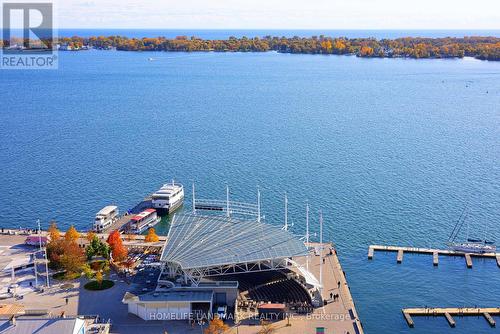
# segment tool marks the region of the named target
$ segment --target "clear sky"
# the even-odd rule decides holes
[[[401,29],[500,29],[500,0],[358,0],[171,0],[56,0],[59,28],[156,28],[233,29]]]

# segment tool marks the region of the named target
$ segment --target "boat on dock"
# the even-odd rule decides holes
[[[167,215],[173,212],[179,208],[183,204],[184,196],[184,189],[182,184],[172,181],[171,183],[165,184],[157,191],[151,195],[151,200],[152,208],[156,210],[159,215]]]
[[[156,209],[147,209],[132,217],[124,227],[125,231],[129,233],[140,234],[151,227],[153,227],[160,222],[161,218],[158,215]]]
[[[472,242],[454,243],[450,244],[449,247],[451,249],[458,252],[469,253],[495,253],[496,251],[496,246],[492,244],[491,245],[489,241],[481,241],[477,242]]]
[[[117,206],[106,206],[97,213],[94,220],[93,227],[93,231],[100,233],[109,228],[118,218],[119,212]]]
[[[456,224],[450,236],[447,244],[449,249],[457,252],[482,254],[487,253],[496,253],[496,247],[493,241],[486,240],[486,235],[483,239],[473,238],[469,238],[469,224],[466,220],[468,212],[467,206],[463,211]],[[466,223],[467,227],[466,240],[463,242],[456,242],[457,237],[462,228]]]

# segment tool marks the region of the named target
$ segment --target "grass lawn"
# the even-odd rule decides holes
[[[114,282],[110,280],[103,280],[100,286],[97,281],[94,280],[89,282],[84,285],[84,288],[88,290],[94,290],[92,291],[103,290],[108,289],[114,286]]]

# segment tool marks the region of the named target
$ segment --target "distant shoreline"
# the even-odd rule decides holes
[[[132,51],[201,52],[211,51],[216,52],[260,52],[275,51],[280,53],[303,54],[316,54],[355,55],[359,57],[374,58],[402,58],[425,59],[456,58],[471,57],[483,60],[500,61],[500,37],[482,37],[478,36],[464,37],[427,38],[417,37],[406,37],[391,39],[331,37],[321,35],[309,37],[288,37],[266,36],[262,38],[232,37],[225,39],[202,39],[197,37],[179,36],[175,38],[157,37],[130,38],[121,36],[74,37],[58,37],[57,46],[60,51],[76,51],[90,49]],[[7,47],[14,48],[18,45],[8,45],[4,42]],[[22,38],[17,42],[22,46]]]

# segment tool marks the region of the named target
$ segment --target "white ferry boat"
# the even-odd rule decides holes
[[[165,215],[171,213],[177,209],[182,205],[184,197],[184,189],[182,184],[176,183],[173,180],[172,183],[164,184],[159,190],[152,194],[152,207],[157,210],[159,215]]]
[[[119,215],[118,207],[116,206],[106,206],[97,213],[93,224],[93,230],[98,233],[102,232],[110,226],[114,222],[118,219],[118,213]]]
[[[154,209],[147,209],[132,217],[127,224],[127,230],[132,233],[140,234],[147,229],[156,225],[162,219],[157,215],[157,211]]]

